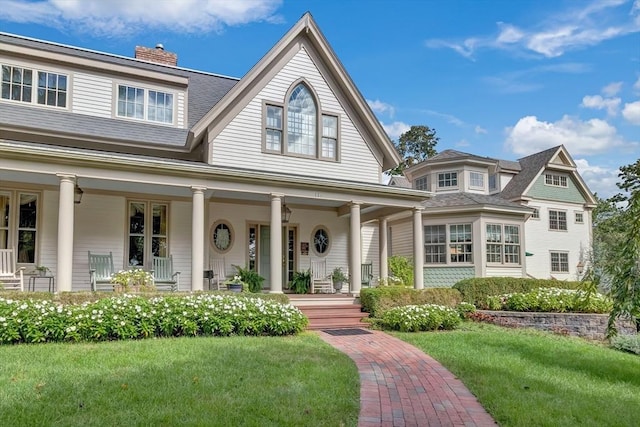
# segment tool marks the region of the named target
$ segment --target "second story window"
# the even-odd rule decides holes
[[[298,83],[293,88],[283,104],[277,106],[278,102],[265,102],[263,112],[263,151],[268,152],[331,160],[337,160],[339,151],[340,128],[338,115],[322,114],[320,105],[309,86],[304,83]]]
[[[424,176],[417,178],[415,181],[415,189],[419,190],[428,191],[430,190],[428,176]]]
[[[66,108],[67,104],[68,82],[68,77],[62,74],[45,71],[41,71],[20,67],[6,65],[2,65],[2,79],[1,98],[6,100],[17,101],[28,103],[35,103],[42,105]]]
[[[489,176],[489,189],[492,190],[496,190],[497,188],[497,174],[492,174],[490,175]]]
[[[545,184],[548,185],[552,186],[565,187],[565,189],[568,185],[566,176],[555,174],[545,174]]]
[[[567,215],[565,211],[549,210],[549,228],[552,230],[558,230],[567,231]]]
[[[130,86],[122,85],[118,85],[117,116],[170,124],[173,123],[173,94]]]
[[[469,183],[471,187],[482,188],[484,188],[484,174],[477,172],[470,172],[470,181]]]
[[[438,188],[443,188],[456,187],[458,186],[457,177],[457,172],[445,172],[438,174]]]

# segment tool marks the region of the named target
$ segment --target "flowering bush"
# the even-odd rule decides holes
[[[111,283],[121,286],[124,291],[129,291],[133,288],[137,288],[141,290],[154,290],[153,281],[153,276],[148,272],[138,268],[138,269],[121,270],[113,275],[111,278]]]
[[[574,290],[555,288],[539,288],[526,293],[514,293],[488,297],[487,301],[489,309],[494,310],[526,311],[549,312],[571,312],[594,313],[605,313],[610,311],[612,306],[610,298],[598,293],[591,293],[581,290]]]
[[[22,301],[0,298],[0,344],[72,341],[97,341],[177,336],[290,335],[303,331],[309,321],[296,307],[258,298],[244,298],[231,295],[207,294],[147,298],[125,294],[91,302],[69,305],[56,304],[46,300],[28,300]]]
[[[385,278],[381,277],[378,278],[378,286],[401,286],[403,285],[403,281],[399,278],[394,276],[390,276]]]
[[[409,305],[390,309],[383,314],[381,319],[377,322],[382,328],[406,332],[425,331],[443,329],[453,329],[462,321],[458,311],[452,308],[439,305],[429,304],[424,305]]]

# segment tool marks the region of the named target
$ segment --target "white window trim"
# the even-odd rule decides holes
[[[584,218],[585,214],[584,211],[574,211],[574,223],[577,224],[584,224],[585,222]],[[581,221],[578,221],[577,218],[578,215],[581,215],[582,219]]]
[[[59,110],[70,110],[72,95],[71,97],[72,77],[68,71],[41,68],[32,64],[18,64],[3,60],[0,62],[0,66],[4,65],[16,68],[26,69],[32,71],[31,100],[29,101],[7,99],[0,97],[0,102],[15,103],[43,108],[51,108]],[[38,89],[38,72],[45,72],[43,73],[62,75],[67,78],[66,99],[65,106],[51,105],[38,103],[38,99],[37,95]],[[0,70],[0,81],[1,79],[1,68]]]
[[[175,127],[177,122],[178,96],[178,92],[164,87],[155,87],[132,82],[120,81],[114,82],[113,94],[113,118],[121,120],[128,120],[140,123],[140,122],[157,125]],[[130,117],[124,116],[118,114],[119,93],[119,86],[132,87],[132,88],[141,89],[144,91],[143,97],[144,101],[143,118]],[[148,119],[148,91],[153,91],[172,95],[172,121],[170,122],[157,121]]]
[[[469,187],[471,188],[484,190],[485,188],[485,175],[483,172],[473,171],[469,171]],[[482,181],[482,185],[478,186],[473,184],[473,176],[474,174],[479,175]]]
[[[554,173],[545,173],[544,175],[545,185],[555,187],[564,188],[568,188],[568,177],[565,175]],[[553,182],[555,177],[559,178],[558,179],[558,184],[554,184]],[[547,177],[551,177],[551,183],[547,182]],[[564,186],[563,184],[564,181]]]
[[[566,210],[558,209],[548,209],[548,227],[549,231],[558,232],[567,232],[568,230],[568,221],[567,212]],[[554,228],[551,227],[551,212],[556,212],[560,213],[561,212],[565,214],[565,228]],[[558,216],[558,227],[559,227],[560,223],[560,220]]]
[[[37,265],[41,263],[39,258],[40,246],[40,242],[42,230],[42,192],[27,189],[17,188],[0,188],[0,194],[9,196],[9,217],[7,229],[7,248],[14,248],[15,261],[18,266],[23,266],[28,267]],[[26,228],[19,227],[19,199],[21,194],[35,195],[37,203],[36,221],[36,225],[35,229],[36,237],[34,244],[34,262],[30,263],[20,262],[18,251],[19,241],[19,231]]]
[[[467,222],[462,223],[453,223],[423,224],[423,239],[425,236],[425,227],[445,226],[445,242],[443,243],[432,244],[422,243],[425,248],[424,260],[425,264],[432,266],[458,266],[462,265],[465,266],[474,265],[474,259],[475,255],[474,250],[474,241],[475,239],[473,227],[473,223]],[[459,225],[470,226],[471,232],[471,242],[451,242],[451,226],[457,226]],[[471,245],[471,261],[461,261],[457,262],[451,260],[452,251],[451,250],[451,245],[467,245]],[[427,245],[432,246],[445,246],[445,262],[437,262],[435,263],[427,261],[426,247]]]
[[[550,251],[549,252],[549,261],[550,271],[551,273],[560,274],[570,274],[570,270],[569,253],[568,251],[562,251],[552,250]],[[558,254],[558,265],[561,266],[562,262],[560,258],[560,255],[566,255],[567,259],[567,269],[566,271],[558,270],[554,270],[553,267],[553,260],[552,258],[553,254]]]
[[[541,219],[541,214],[540,216],[541,210],[541,208],[537,206],[527,206],[537,211],[538,215],[536,218],[532,212],[532,215],[530,217],[531,220],[540,221]]]
[[[458,189],[460,184],[460,176],[459,171],[442,171],[436,173],[436,185],[437,189],[441,189],[448,190]],[[454,185],[447,186],[445,185],[441,185],[440,175],[444,175],[446,174],[455,175],[456,184]],[[450,181],[454,180],[453,179],[452,175],[449,180]]]
[[[521,266],[522,264],[523,251],[522,236],[522,228],[519,224],[499,223],[486,223],[484,228],[485,234],[485,260],[488,266]],[[487,245],[498,245],[502,248],[500,253],[501,261],[499,262],[487,260],[488,254]],[[519,262],[515,263],[506,261],[507,255],[505,248],[508,246],[519,246],[518,257]],[[495,226],[500,226],[500,242],[488,241],[487,228],[488,225]],[[506,234],[505,227],[516,227],[518,231],[518,237],[519,241],[517,244],[506,242]]]
[[[154,204],[166,206],[167,227],[165,236],[166,242],[166,257],[171,254],[170,249],[171,239],[170,235],[171,213],[171,204],[169,201],[138,198],[126,199],[125,208],[125,226],[124,265],[128,268],[134,267],[139,268],[149,269],[152,262],[153,255],[152,248],[154,234],[153,233],[153,212],[152,207]],[[130,218],[129,211],[131,203],[140,203],[144,204],[145,208],[144,218],[145,222],[145,231],[143,235],[144,241],[143,265],[132,265],[129,258],[130,252]]]

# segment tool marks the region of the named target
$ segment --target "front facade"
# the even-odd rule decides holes
[[[325,260],[328,271],[339,266],[350,273],[350,292],[359,293],[361,263],[373,262],[375,276],[386,276],[387,245],[376,244],[387,239],[386,217],[403,213],[410,216],[416,230],[421,230],[421,209],[432,194],[417,190],[392,188],[382,184],[382,172],[400,162],[392,144],[308,13],[241,79],[179,68],[175,55],[158,48],[136,48],[136,58],[127,58],[0,33],[0,62],[2,66],[2,92],[0,108],[0,248],[14,248],[18,265],[32,272],[39,264],[48,267],[56,278],[58,291],[90,290],[88,253],[111,253],[117,270],[138,267],[150,270],[153,256],[173,257],[174,269],[181,272],[180,290],[198,290],[208,287],[203,272],[222,259],[226,276],[233,276],[235,265],[256,269],[265,279],[265,291],[284,292],[293,273],[308,269],[313,259]],[[414,257],[422,259],[421,233],[414,233]],[[416,287],[422,287],[422,265],[417,264]],[[373,230],[361,225],[376,224]]]
[[[595,199],[582,180],[570,155],[562,145],[515,161],[507,161],[478,156],[453,150],[447,150],[405,171],[405,177],[394,177],[389,184],[395,187],[411,187],[431,192],[435,196],[426,202],[423,217],[425,255],[424,286],[450,286],[463,278],[500,276],[516,277],[553,278],[561,280],[578,280],[585,267],[591,242],[591,212],[595,204]],[[411,256],[410,248],[405,242],[412,225],[401,219],[391,221],[391,253]]]

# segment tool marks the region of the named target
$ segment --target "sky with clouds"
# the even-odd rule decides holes
[[[339,0],[9,0],[0,0],[0,31],[131,57],[136,44],[151,47],[163,42],[165,49],[177,53],[179,66],[241,78],[305,12],[309,10],[350,75],[392,139],[396,139],[412,125],[428,125],[439,135],[438,152],[448,148],[511,161],[562,143],[569,151],[590,188],[604,198],[615,194],[618,168],[640,158],[640,0],[452,0],[448,1],[424,0]]]

